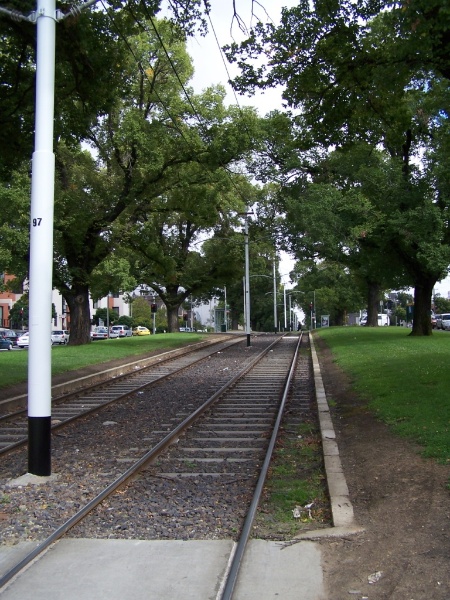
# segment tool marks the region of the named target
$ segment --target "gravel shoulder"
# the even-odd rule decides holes
[[[404,600],[448,600],[450,596],[449,566],[450,562],[450,493],[447,486],[450,473],[448,468],[420,456],[420,447],[394,435],[389,428],[370,413],[365,402],[352,391],[350,380],[337,366],[324,342],[317,336],[315,342],[326,392],[329,400],[341,458],[357,523],[364,528],[364,533],[341,539],[323,540],[321,544],[324,559],[323,564],[329,600],[342,600],[346,598]],[[369,576],[374,576],[376,583],[369,583]]]

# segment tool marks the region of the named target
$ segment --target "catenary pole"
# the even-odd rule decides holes
[[[40,476],[51,475],[51,313],[53,249],[53,220],[55,160],[53,150],[55,51],[56,0],[37,0],[36,99],[35,126],[35,144],[32,160],[30,235],[29,296],[29,337],[28,373],[28,472]]]
[[[37,29],[36,62],[36,81],[35,134],[32,166],[30,228],[29,305],[28,397],[28,473],[40,476],[49,476],[51,472],[51,330],[54,191],[55,159],[53,151],[54,113],[55,47],[55,36],[56,22],[79,13],[84,9],[94,4],[99,0],[90,0],[72,9],[66,14],[56,10],[56,0],[37,0],[37,10],[26,17],[17,11],[2,10],[15,21],[26,20],[36,23]]]
[[[248,212],[245,216],[245,226],[244,230],[245,240],[245,317],[246,327],[247,347],[251,346],[250,335],[251,330],[250,317],[250,287],[249,264],[249,245],[248,222]]]
[[[274,257],[273,266],[273,287],[274,309],[274,332],[276,335],[277,331],[277,319],[278,321],[277,312],[277,292],[276,271],[276,256]]]

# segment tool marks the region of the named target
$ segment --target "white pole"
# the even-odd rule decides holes
[[[228,329],[227,308],[227,301],[226,284],[224,287],[224,310],[225,326],[225,330],[227,333]]]
[[[243,286],[244,306],[244,328],[246,332],[247,330],[247,319],[246,300],[246,279],[244,274],[243,281]]]
[[[109,302],[110,294],[109,292],[106,298],[107,302],[107,307],[106,305],[107,311],[107,334],[109,340],[110,334],[110,319],[109,306]]]
[[[277,293],[276,272],[276,257],[274,258],[273,267],[273,287],[274,309],[274,332],[277,333],[277,318],[278,320],[277,313]]]
[[[29,310],[29,329],[30,339],[28,360],[28,469],[30,473],[41,476],[51,475],[51,342],[52,271],[53,259],[53,220],[55,163],[53,149],[55,48],[55,0],[38,0],[37,5],[36,99],[35,126],[35,147],[32,160],[30,239]]]
[[[289,331],[293,332],[293,324],[292,311],[291,294],[288,295],[289,299]]]
[[[283,285],[284,306],[284,329],[286,333],[287,327],[287,322],[286,303],[286,289],[284,284]]]
[[[248,215],[245,215],[245,298],[246,320],[246,324],[247,346],[250,346],[250,306],[249,269],[249,247],[248,224]]]

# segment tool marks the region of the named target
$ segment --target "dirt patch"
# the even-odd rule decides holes
[[[331,410],[342,462],[357,523],[365,529],[364,533],[342,539],[321,541],[324,560],[323,564],[329,600],[343,600],[347,598],[403,600],[450,600],[450,578],[449,574],[450,556],[450,494],[447,486],[450,473],[448,468],[420,456],[420,447],[394,435],[389,428],[374,417],[367,408],[366,403],[352,391],[350,381],[334,362],[330,351],[319,337],[314,337],[327,396],[332,405]],[[374,575],[375,583],[369,583],[370,575]]]

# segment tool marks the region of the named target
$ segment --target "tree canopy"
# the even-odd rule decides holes
[[[158,293],[163,298],[163,289],[174,282],[173,273],[183,267],[179,257],[185,252],[188,262],[180,282],[188,289],[196,288],[192,281],[206,273],[201,255],[187,252],[191,243],[197,242],[201,234],[225,227],[231,212],[242,208],[242,201],[232,183],[234,176],[229,170],[254,149],[257,132],[257,119],[253,109],[240,110],[224,107],[222,88],[212,88],[197,96],[187,86],[193,71],[182,35],[166,21],[145,20],[141,17],[137,31],[125,38],[114,33],[112,27],[100,53],[109,61],[108,45],[115,59],[114,74],[108,85],[108,99],[89,111],[89,119],[79,114],[77,140],[70,122],[75,112],[60,110],[59,117],[64,125],[60,130],[55,144],[56,174],[54,256],[54,284],[66,299],[71,315],[71,344],[89,342],[89,293],[102,294],[114,284],[121,290],[131,289],[136,280],[157,270],[161,255],[165,253],[163,268],[159,267]],[[5,251],[5,268],[12,272],[26,272],[27,257],[21,244],[11,256]],[[144,262],[128,257],[124,242],[129,241],[132,248],[142,250],[146,234],[153,236],[144,251],[154,264],[150,269],[147,263],[140,273],[135,266]],[[124,11],[115,21],[115,27],[128,29],[128,14]],[[93,15],[87,19],[92,29],[105,16]],[[172,289],[171,308],[183,301],[183,293],[178,298]],[[11,212],[19,210],[18,202],[25,195],[19,194],[11,206]],[[73,104],[78,102],[65,82],[64,87]],[[5,231],[9,231],[14,220],[8,219]],[[4,191],[13,198],[7,184]],[[22,180],[23,190],[30,182]],[[179,248],[174,242],[178,234]]]
[[[286,104],[292,110],[292,126],[297,132],[297,153],[305,157],[305,149],[316,147],[327,153],[331,147],[348,153],[355,144],[364,143],[374,150],[383,149],[388,157],[393,177],[388,196],[394,201],[384,208],[391,213],[384,229],[378,228],[402,272],[407,272],[415,289],[415,318],[412,334],[431,334],[429,315],[433,285],[444,275],[449,263],[448,195],[447,166],[448,97],[448,72],[444,62],[448,52],[448,26],[450,14],[443,0],[412,0],[407,3],[369,2],[355,3],[348,0],[337,3],[320,0],[314,3],[301,0],[296,8],[284,9],[281,26],[257,24],[246,42],[229,47],[229,56],[239,64],[242,73],[235,81],[236,88],[243,91],[282,85]],[[293,174],[300,188],[323,164],[311,163],[306,173]],[[363,210],[362,195],[356,190],[345,196],[349,212],[356,193],[361,197],[355,203]],[[319,242],[322,247],[329,236],[323,229]],[[303,197],[298,197],[297,214],[303,211]],[[266,58],[255,63],[251,60],[262,55]],[[435,34],[433,41],[424,33]],[[289,153],[295,154],[295,143]]]

